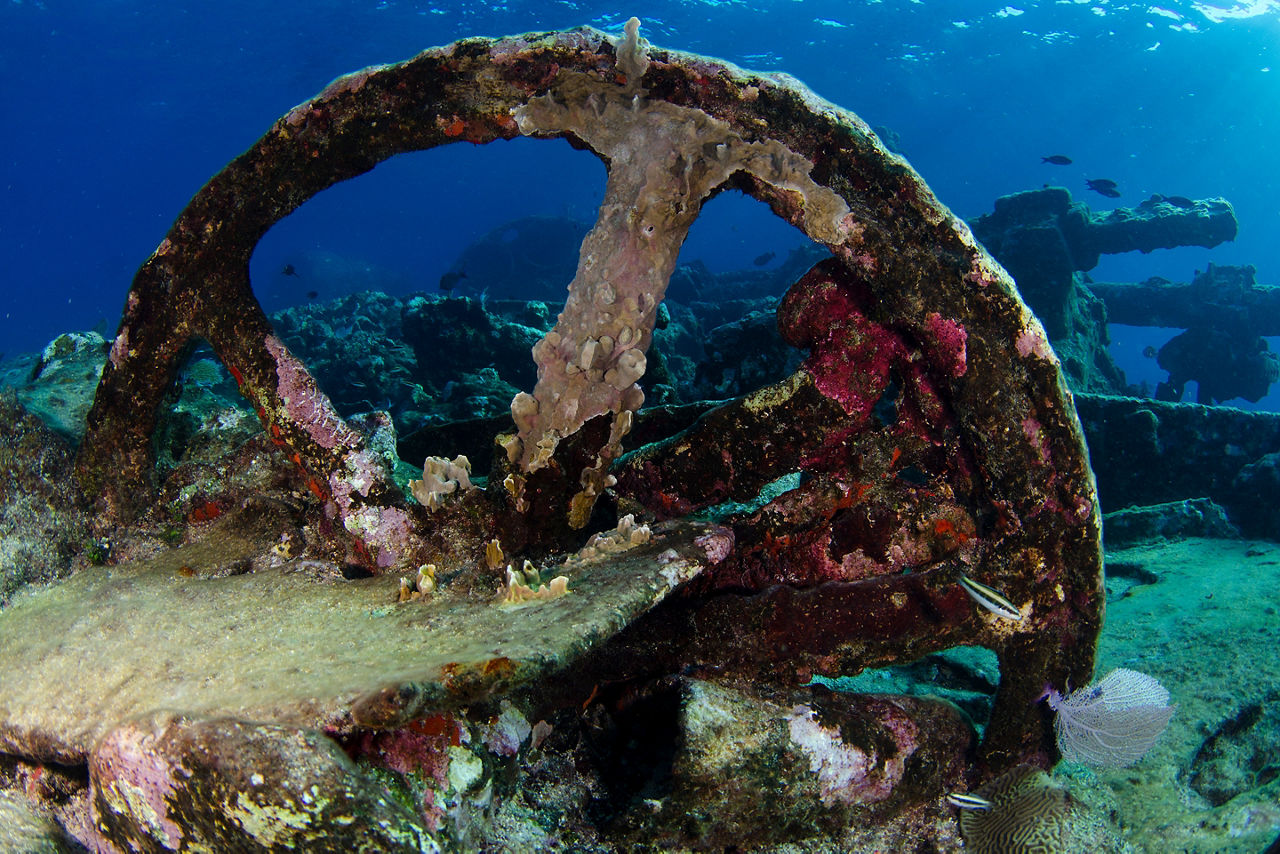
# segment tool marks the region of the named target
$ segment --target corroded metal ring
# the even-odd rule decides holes
[[[1098,509],[1080,429],[1054,354],[1008,277],[904,161],[885,150],[865,123],[782,76],[753,74],[714,60],[614,40],[591,29],[499,39],[471,39],[344,77],[285,116],[196,195],[134,280],[77,461],[80,482],[108,513],[129,513],[146,494],[135,487],[152,479],[151,432],[180,356],[193,339],[207,339],[256,408],[270,436],[289,452],[308,487],[328,504],[372,566],[405,566],[453,541],[459,515],[428,515],[393,485],[360,435],[345,424],[303,366],[275,336],[250,287],[247,264],[257,242],[271,226],[318,192],[400,153],[461,141],[480,144],[521,135],[570,138],[606,159],[614,184],[625,183],[617,153],[637,140],[669,147],[648,153],[662,189],[678,191],[662,203],[640,176],[605,200],[632,199],[619,221],[602,216],[594,234],[611,245],[610,267],[575,284],[555,338],[535,349],[545,383],[513,405],[520,441],[510,447],[516,511],[492,497],[468,516],[468,536],[561,512],[579,527],[599,491],[611,485],[660,516],[679,515],[726,500],[758,499],[759,509],[737,517],[735,550],[680,609],[654,615],[669,638],[689,641],[667,657],[788,676],[906,660],[954,644],[987,645],[1000,654],[1002,680],[984,748],[998,766],[1046,751],[1050,742],[1036,699],[1045,683],[1087,682],[1103,608]],[[834,254],[793,287],[779,313],[783,333],[810,355],[798,375],[709,415],[694,431],[616,462],[636,396],[651,319],[675,258],[668,252],[707,195],[729,186],[754,196]],[[526,491],[517,479],[539,475],[561,442],[601,416],[605,421],[559,484]],[[991,589],[1006,598],[1021,620],[982,611],[964,591]],[[799,486],[767,503],[764,488],[790,474]],[[628,109],[635,124],[619,136],[619,113]]]

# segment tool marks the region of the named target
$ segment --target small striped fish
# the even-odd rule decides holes
[[[964,590],[974,601],[987,610],[1003,618],[1018,621],[1022,621],[1022,615],[1018,607],[997,590],[974,580],[961,573],[959,581]]]

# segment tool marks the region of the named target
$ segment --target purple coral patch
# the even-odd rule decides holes
[[[359,443],[354,434],[341,418],[301,362],[296,359],[275,335],[267,335],[264,344],[276,363],[277,381],[277,392],[287,416],[308,434],[314,442],[328,451],[340,446],[353,447]]]
[[[94,813],[107,809],[119,812],[129,810],[160,834],[166,844],[179,847],[184,839],[184,831],[171,817],[167,799],[173,795],[177,786],[172,776],[173,768],[153,750],[155,735],[140,724],[132,724],[113,730],[97,747],[92,758],[94,777],[93,786],[97,794],[91,801]]]
[[[1041,423],[1035,418],[1031,416],[1026,416],[1021,423],[1024,434],[1036,450],[1042,462],[1047,465],[1051,462],[1049,446],[1043,434]]]
[[[449,763],[448,747],[458,742],[458,725],[441,715],[415,722],[404,728],[390,731],[361,733],[347,749],[357,757],[363,757],[378,766],[403,774],[416,774],[438,785],[446,783]]]

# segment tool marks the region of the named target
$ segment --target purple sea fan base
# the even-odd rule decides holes
[[[1169,693],[1156,679],[1140,672],[1117,668],[1099,681],[1065,696],[1051,689],[1047,697],[1050,708],[1056,712],[1055,727],[1058,746],[1064,759],[1098,767],[1124,767],[1134,764],[1146,754],[1166,727],[1177,707],[1169,705]]]

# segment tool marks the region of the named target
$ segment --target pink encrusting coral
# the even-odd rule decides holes
[[[463,731],[462,724],[454,717],[442,713],[415,721],[402,728],[385,731],[365,731],[345,740],[345,751],[354,758],[362,759],[372,765],[406,775],[413,774],[438,786],[443,786],[447,780],[449,761],[449,747],[459,744]]]
[[[171,817],[167,799],[173,795],[178,785],[172,776],[175,770],[154,753],[152,742],[154,735],[141,727],[116,729],[98,746],[94,757],[95,771],[100,777],[109,779],[107,797],[95,797],[91,803],[96,820],[101,822],[100,812],[111,809],[112,796],[129,804],[133,810],[146,815],[154,835],[176,850],[182,846],[186,833]]]
[[[1039,358],[1049,361],[1056,360],[1052,349],[1044,332],[1037,323],[1022,330],[1016,338],[1015,345],[1017,352],[1024,358],[1034,355]]]
[[[845,742],[840,730],[824,726],[819,722],[815,710],[803,704],[794,707],[788,721],[790,739],[808,761],[809,770],[816,775],[822,802],[829,806],[838,803],[847,805],[875,803],[889,797],[904,774],[907,759],[916,750],[918,733],[914,723],[902,712],[887,708],[881,709],[881,723],[887,726],[895,751],[890,755],[880,755],[874,751],[867,751]]]
[[[1042,462],[1046,464],[1050,463],[1049,447],[1042,434],[1042,426],[1038,420],[1031,416],[1027,416],[1022,421],[1023,433],[1036,449]]]
[[[358,444],[351,429],[341,417],[302,363],[294,357],[276,336],[270,335],[264,342],[266,349],[276,361],[277,393],[289,418],[304,429],[313,441],[322,448],[332,450],[340,446],[353,447]]]

